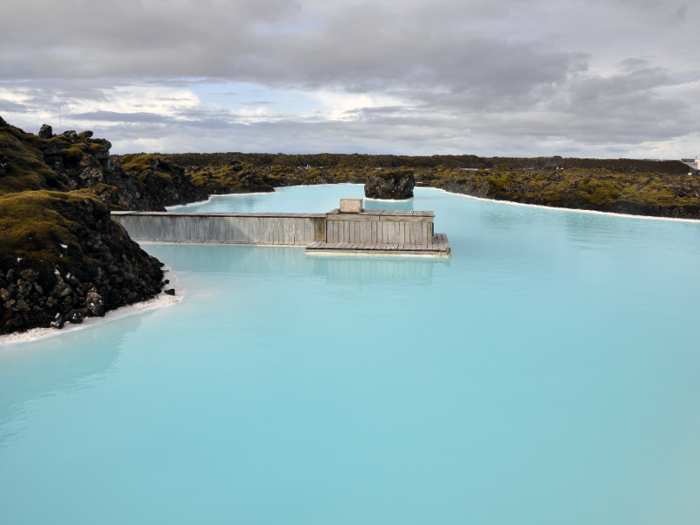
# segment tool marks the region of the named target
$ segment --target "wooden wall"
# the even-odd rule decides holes
[[[383,244],[432,244],[434,232],[433,212],[414,212],[383,210],[376,210],[366,211],[359,214],[343,214],[333,211],[326,215],[326,243],[360,243]]]

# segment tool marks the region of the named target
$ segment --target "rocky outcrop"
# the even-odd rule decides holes
[[[109,159],[109,141],[92,138],[92,132],[77,133],[70,131],[56,137],[49,126],[43,126],[41,138],[10,125],[0,118],[0,335],[37,327],[62,327],[65,322],[80,323],[87,317],[104,315],[106,311],[153,297],[160,292],[164,284],[160,262],[146,253],[131,239],[123,228],[111,220],[108,204],[115,208],[162,209],[163,201],[153,198],[139,180],[126,174]]]
[[[106,311],[154,297],[160,292],[164,284],[160,262],[146,253],[131,239],[123,228],[111,220],[109,209],[96,198],[80,192],[61,193],[40,190],[19,193],[0,198],[0,335],[36,327],[62,327],[65,322],[80,323],[87,317],[103,316]]]
[[[54,136],[52,127],[46,124],[43,124],[38,134],[39,137],[46,140],[50,139]]]
[[[184,173],[183,169],[152,155],[136,155],[137,162],[131,162],[129,173],[125,172],[119,161],[115,162],[110,155],[111,143],[105,139],[95,138],[90,130],[80,133],[70,130],[55,136],[50,126],[44,125],[37,136],[5,123],[0,129],[0,194],[11,192],[45,189],[64,191],[87,189],[112,209],[127,210],[164,211],[167,205],[183,204],[208,198],[206,191],[196,187]]]
[[[92,131],[85,131],[79,134],[70,130],[58,136],[53,136],[50,126],[44,125],[39,135],[45,139],[37,144],[43,153],[44,160],[49,167],[64,178],[63,182],[71,189],[91,188],[102,201],[113,209],[124,210],[165,211],[165,206],[189,203],[207,198],[206,192],[194,186],[185,174],[183,169],[153,155],[130,155],[116,161],[110,155],[111,143],[105,139],[93,138]]]
[[[209,194],[206,189],[196,186],[186,174],[184,168],[170,162],[155,154],[135,154],[115,158],[115,171],[138,183],[142,192],[149,200],[147,209],[142,203],[136,207],[131,207],[126,209],[151,210],[164,210],[168,206],[206,200]],[[120,181],[112,181],[119,188],[123,187]]]
[[[365,195],[367,198],[382,199],[392,199],[399,200],[408,199],[413,197],[413,189],[415,185],[415,178],[412,170],[403,170],[378,170],[369,176],[365,185]]]

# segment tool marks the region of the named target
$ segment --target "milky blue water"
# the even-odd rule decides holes
[[[299,248],[145,244],[146,249],[172,267],[189,290],[184,303],[43,341],[0,348],[0,524],[509,524],[650,524],[695,525],[700,522],[700,278],[700,224],[578,213],[480,201],[421,188],[413,201],[393,207],[436,211],[436,231],[448,233],[453,259],[306,256]],[[275,194],[218,198],[190,209],[253,211],[322,212],[336,207],[339,198],[362,196],[362,186],[286,188]]]

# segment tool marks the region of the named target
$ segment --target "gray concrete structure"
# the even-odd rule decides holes
[[[112,219],[124,226],[132,239],[136,241],[196,243],[243,244],[266,245],[292,245],[307,246],[315,241],[326,240],[325,214],[252,213],[189,213],[167,212],[111,212]]]
[[[124,227],[132,239],[138,242],[156,242],[306,246],[308,254],[422,255],[450,257],[451,251],[446,235],[434,233],[434,214],[430,211],[366,210],[353,213],[342,213],[337,209],[325,214],[250,213],[118,212],[111,212],[112,219]]]

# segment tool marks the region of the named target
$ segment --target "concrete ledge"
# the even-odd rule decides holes
[[[451,257],[451,249],[446,234],[434,234],[431,244],[384,244],[362,243],[333,243],[318,241],[310,244],[306,249],[306,254],[361,255],[406,255],[421,256],[444,257]]]
[[[315,214],[287,213],[262,212],[260,213],[241,213],[219,212],[154,212],[148,211],[144,212],[136,211],[111,211],[111,217],[134,216],[140,216],[149,217],[147,216],[160,217],[164,216],[173,217],[257,217],[286,218],[298,219],[299,218],[307,218],[322,219],[326,217],[325,213]]]

